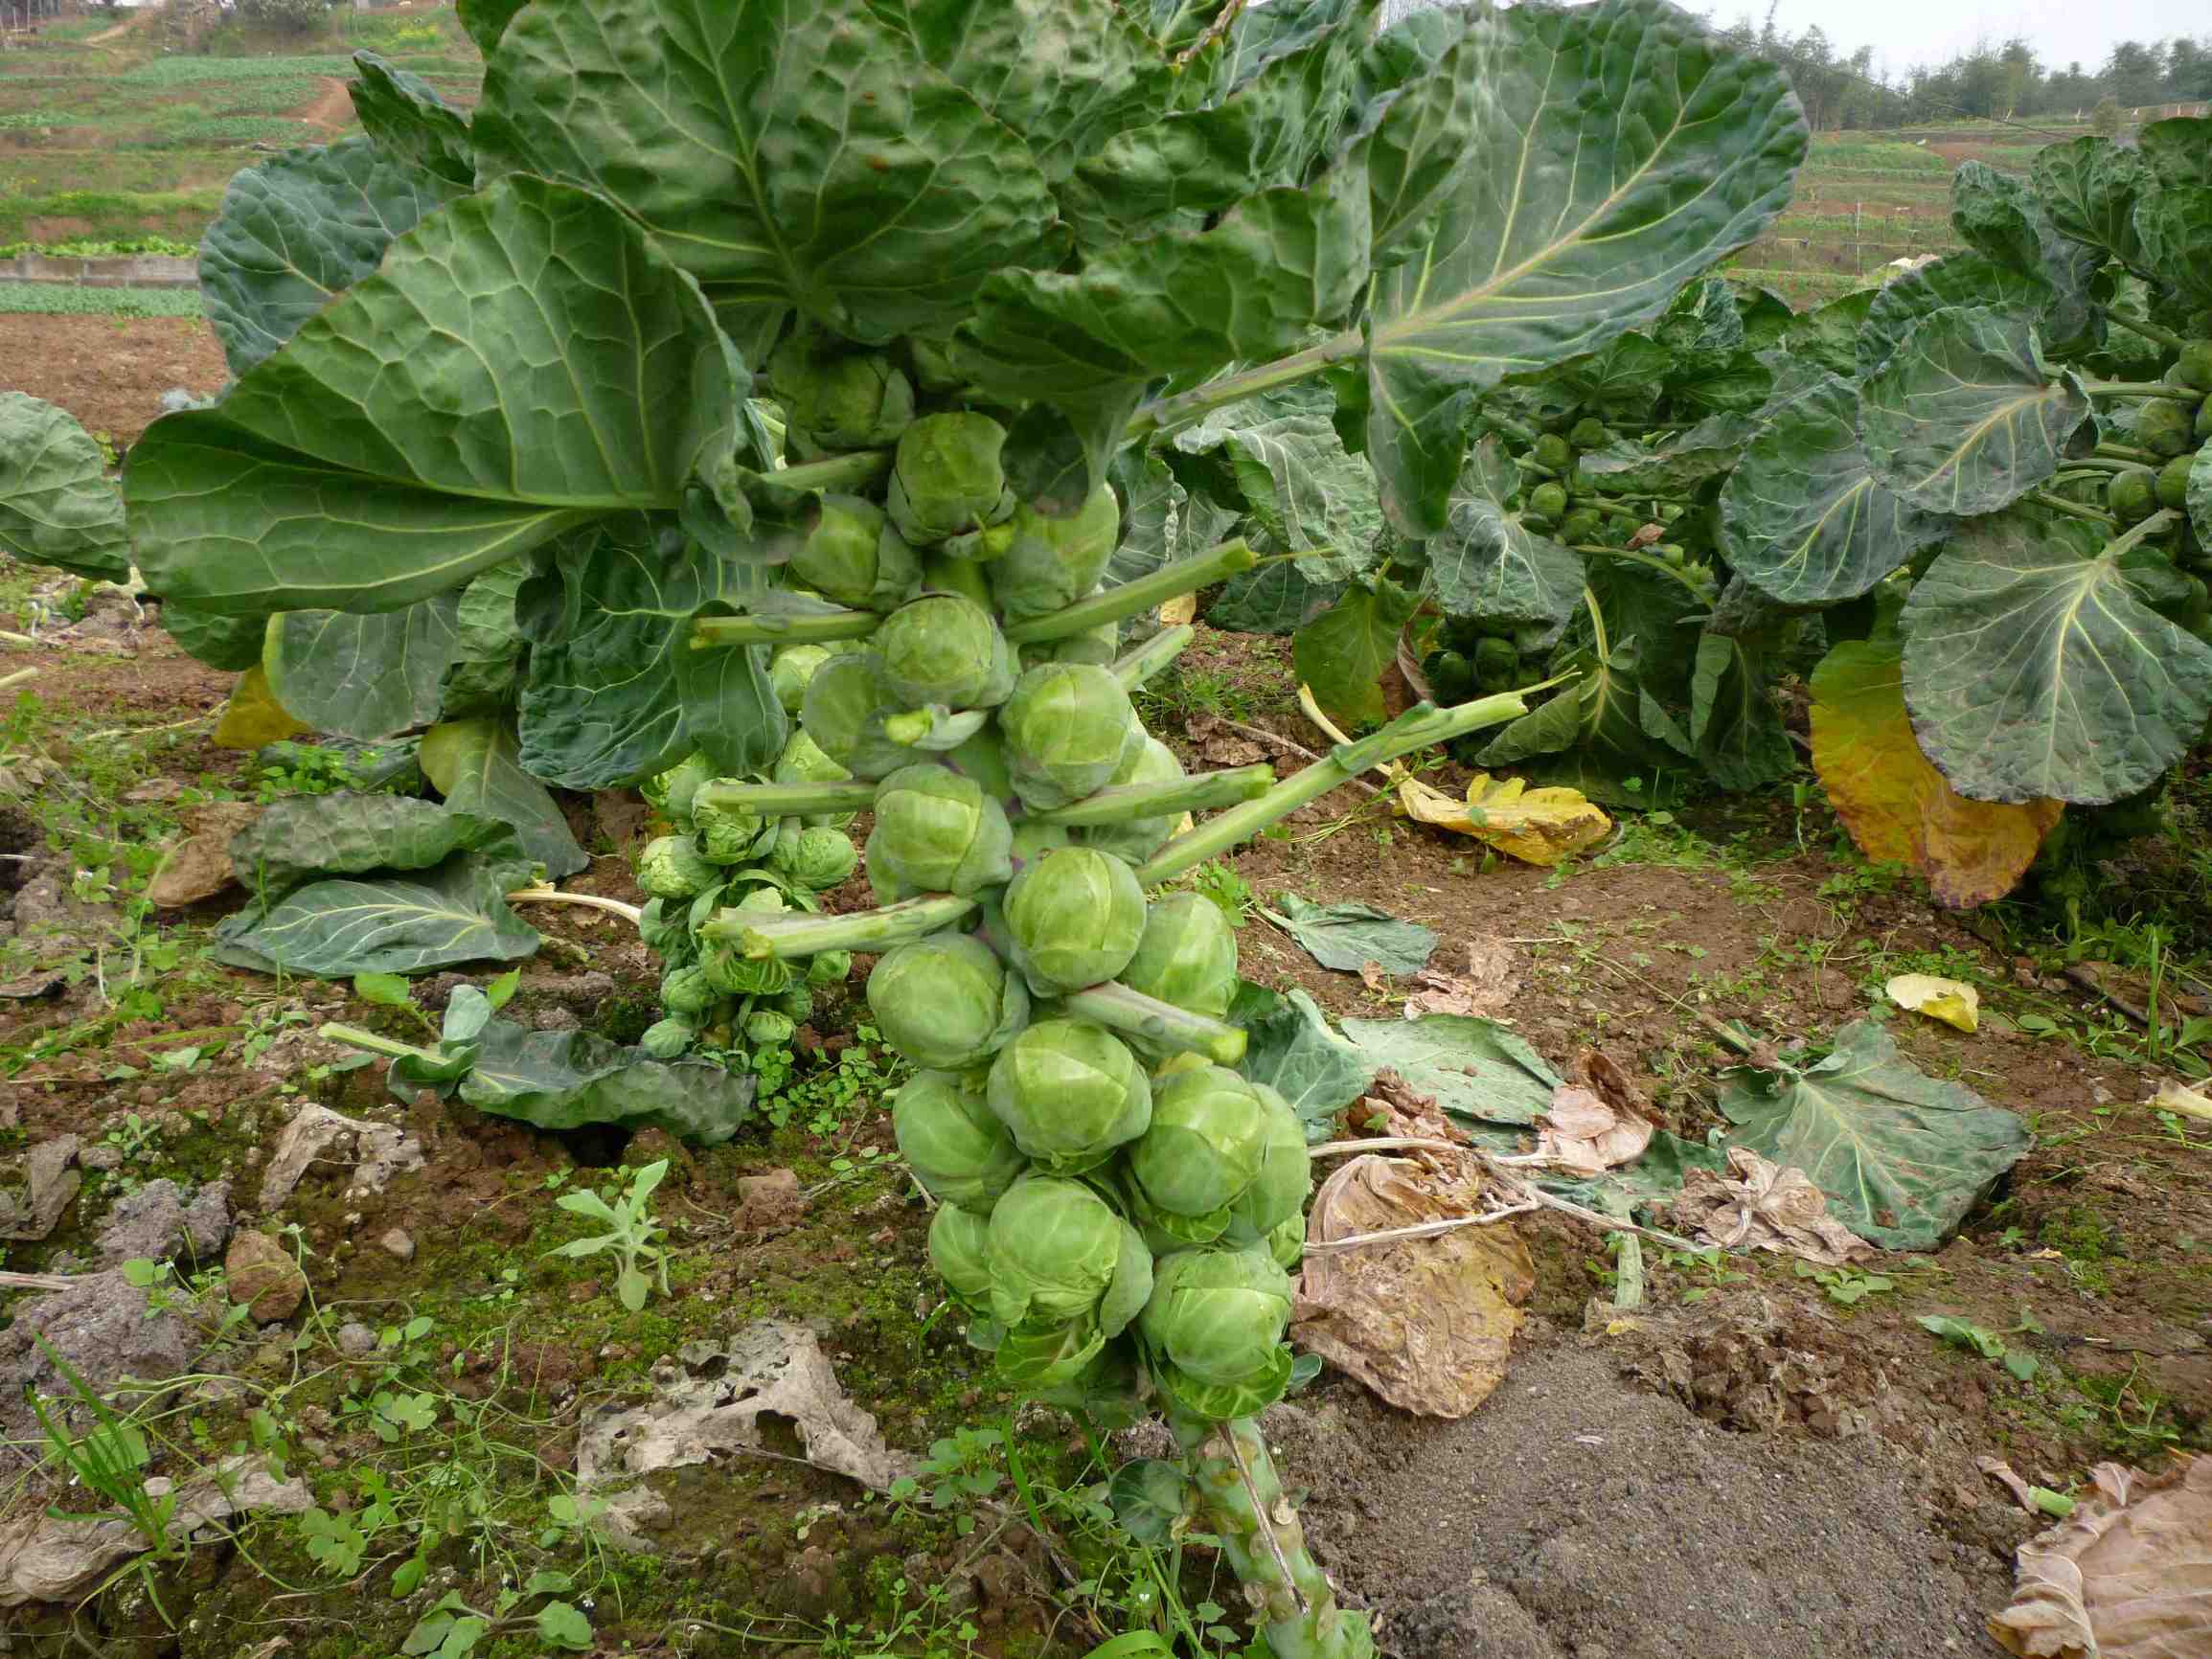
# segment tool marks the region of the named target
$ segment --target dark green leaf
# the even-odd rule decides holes
[[[323,878],[296,887],[264,912],[257,907],[229,918],[217,927],[215,959],[230,966],[342,979],[363,972],[415,973],[482,959],[514,960],[534,953],[540,936],[507,908],[504,896],[529,873],[515,861],[464,852],[420,873]]]
[[[1857,289],[1796,316],[1784,340],[1789,353],[1809,359],[1833,374],[1850,377],[1859,373],[1857,340],[1879,292],[1873,289]]]
[[[519,745],[513,730],[502,721],[478,718],[445,722],[424,735],[420,754],[422,770],[453,808],[502,821],[514,827],[525,855],[544,866],[548,878],[557,879],[585,868],[589,863],[547,788],[518,761]]]
[[[272,692],[287,712],[311,729],[368,741],[429,723],[439,716],[441,679],[455,657],[457,595],[444,594],[397,612],[364,615],[321,610],[282,612],[269,629],[263,660]]]
[[[1310,686],[1324,710],[1336,719],[1355,726],[1382,719],[1385,710],[1379,680],[1395,659],[1399,633],[1419,604],[1418,597],[1380,576],[1370,585],[1354,584],[1334,607],[1298,630],[1293,641],[1293,667],[1300,681]]]
[[[2159,185],[2170,188],[2212,186],[2212,117],[2176,117],[2146,124],[2137,134],[2137,148]]]
[[[1944,1241],[1981,1195],[2027,1151],[2031,1139],[2025,1123],[1959,1084],[1929,1079],[1904,1058],[1880,1024],[1860,1020],[1840,1030],[1830,1057],[1811,1067],[1759,1071],[1740,1067],[1723,1077],[1720,1107],[1738,1127],[1730,1138],[1781,1167],[1804,1170],[1828,1197],[1830,1214],[1866,1239],[1892,1250],[1932,1250]]]
[[[1429,583],[1447,615],[1533,626],[1546,643],[1557,638],[1580,602],[1585,576],[1581,555],[1524,526],[1520,511],[1509,504],[1523,488],[1518,467],[1496,438],[1485,436],[1471,448],[1442,534],[1427,543]]]
[[[1771,288],[1731,281],[1730,284],[1745,331],[1745,344],[1756,352],[1785,346],[1797,315],[1788,301]]]
[[[1324,1141],[1334,1136],[1345,1108],[1363,1094],[1379,1069],[1360,1050],[1333,1033],[1322,1011],[1304,990],[1294,989],[1281,997],[1254,987],[1241,987],[1240,1000],[1231,1016],[1249,1035],[1241,1070],[1247,1078],[1276,1089],[1299,1116],[1311,1143]]]
[[[1730,470],[1760,427],[1758,420],[1745,414],[1716,414],[1650,446],[1624,438],[1579,457],[1579,469],[1583,479],[1605,492],[1631,495],[1646,493],[1680,494]]]
[[[2148,268],[2180,294],[2187,305],[2198,307],[2212,307],[2212,259],[2207,259],[2207,249],[2212,247],[2212,185],[2158,189],[2137,204],[2132,220]]]
[[[1858,398],[1849,381],[1829,375],[1819,386],[1777,411],[1749,444],[1721,496],[1722,550],[1733,571],[1778,602],[1799,605],[1833,602],[1865,592],[1948,531],[1949,519],[1914,508],[1876,482],[1857,430]]]
[[[1289,892],[1277,896],[1278,912],[1266,913],[1326,968],[1357,974],[1370,962],[1389,974],[1409,975],[1425,966],[1437,944],[1437,933],[1425,925],[1401,920],[1364,903],[1313,904]]]
[[[1878,480],[1912,506],[1955,516],[1989,512],[2018,497],[2057,470],[2065,444],[2089,415],[2089,401],[2073,375],[2046,367],[2036,330],[2023,315],[1980,307],[1938,311],[1910,329],[1887,362],[1862,385],[1858,424]]]
[[[499,1018],[487,1023],[478,1038],[474,1066],[460,1079],[460,1098],[482,1111],[524,1121],[543,1130],[566,1130],[600,1124],[633,1129],[659,1128],[700,1145],[719,1145],[752,1118],[757,1078],[704,1061],[660,1062],[582,1031],[533,1032]]]
[[[456,8],[460,20],[484,57],[490,58],[508,25],[528,0],[456,0]]]
[[[1440,57],[1419,65],[1406,61],[1407,77],[1352,152],[1368,176],[1371,195],[1372,265],[1379,270],[1397,264],[1416,251],[1432,233],[1433,220],[1446,206],[1479,122],[1485,92],[1478,76],[1483,59],[1478,44],[1457,38]],[[1455,16],[1450,19],[1454,32],[1463,27]]]
[[[2132,220],[2136,197],[2148,185],[2148,171],[2140,153],[2122,149],[2101,136],[2086,135],[2069,141],[2046,146],[2037,151],[2031,168],[2037,196],[2056,228],[2066,237],[2102,248],[2124,263],[2139,265],[2142,261]]]
[[[262,663],[267,620],[258,617],[231,617],[206,612],[184,602],[163,602],[160,613],[161,624],[187,654],[212,668],[227,672],[241,672]]]
[[[1571,11],[1529,6],[1472,17],[1467,25],[1484,98],[1476,130],[1432,231],[1414,257],[1376,278],[1368,356],[1372,387],[1369,443],[1393,522],[1408,535],[1431,535],[1443,527],[1465,440],[1463,398],[1501,378],[1590,352],[1666,307],[1686,279],[1756,238],[1786,203],[1808,140],[1802,115],[1776,67],[1724,44],[1658,0],[1602,0]]]
[[[568,0],[521,11],[490,64],[474,130],[484,170],[541,174],[592,188],[631,214],[725,312],[798,307],[847,337],[876,344],[964,316],[986,276],[1009,266],[1051,262],[1053,201],[1044,174],[1022,139],[921,57],[899,33],[854,6],[773,0]]]
[[[388,153],[363,137],[292,151],[235,174],[200,245],[199,277],[207,312],[234,376],[242,375],[281,347],[338,295],[376,270],[391,243],[460,193],[453,183]]]
[[[1195,1494],[1180,1464],[1160,1458],[1140,1458],[1122,1465],[1111,1476],[1107,1495],[1114,1516],[1138,1543],[1157,1547],[1174,1547],[1180,1543],[1186,1515],[1195,1506]],[[1143,1650],[1132,1648],[1126,1654],[1138,1655]]]
[[[1968,160],[1955,169],[1950,183],[1951,225],[1967,244],[1999,264],[2022,274],[2036,274],[2041,270],[2043,214],[2026,185],[1978,160]]]
[[[1207,606],[1206,619],[1213,627],[1259,634],[1291,634],[1320,615],[1348,590],[1345,582],[1314,582],[1305,573],[1300,560],[1274,561],[1233,577]]]
[[[2193,530],[2201,545],[2212,547],[2212,443],[2199,447],[2185,482],[2185,504]]]
[[[1468,1122],[1529,1125],[1545,1109],[1562,1079],[1520,1036],[1493,1021],[1470,1016],[1431,1014],[1413,1020],[1345,1020],[1343,1033],[1376,1066],[1392,1068],[1419,1094],[1429,1096],[1453,1118]]]
[[[1772,641],[1757,634],[1726,635],[1709,630],[1699,640],[1693,681],[1689,735],[1698,758],[1717,784],[1730,790],[1752,790],[1782,779],[1795,769],[1797,760],[1773,695]]]
[[[1646,693],[1639,678],[1640,647],[1633,641],[1613,644],[1603,657],[1595,649],[1574,652],[1556,666],[1578,676],[1529,714],[1503,727],[1479,755],[1483,767],[1511,766],[1541,774],[1540,783],[1562,782],[1561,766],[1571,767],[1577,788],[1603,805],[1653,806],[1661,795],[1655,776],[1666,769],[1682,769],[1685,760],[1646,731],[1642,716]]]
[[[1900,344],[1915,326],[1939,312],[1967,307],[2025,314],[2041,310],[2053,298],[2049,284],[2039,276],[2026,275],[1999,264],[1981,254],[1970,251],[1949,254],[1914,271],[1896,276],[1873,296],[1856,344],[1856,369],[1847,366],[1836,373],[1870,376],[1891,359]]]
[[[579,192],[517,177],[455,202],[394,243],[382,267],[305,324],[287,347],[245,373],[217,408],[164,416],[133,449],[125,485],[139,563],[153,590],[230,614],[296,607],[399,610],[598,517],[645,507],[675,508],[703,457],[726,453],[741,419],[732,361],[696,287],[610,205]]]
[[[1595,404],[1608,412],[1631,418],[1648,415],[1657,402],[1671,359],[1668,351],[1646,334],[1632,331],[1622,334],[1601,351],[1566,361],[1545,376],[1581,401]]]
[[[1384,528],[1368,469],[1357,457],[1347,454],[1332,421],[1333,398],[1325,386],[1310,385],[1278,391],[1210,415],[1202,423],[1174,436],[1176,450],[1198,454],[1219,446],[1227,459],[1251,518],[1246,534],[1260,551],[1297,553],[1300,569],[1313,582],[1342,581],[1369,573],[1378,561],[1377,542]]]
[[[2093,527],[2074,519],[2042,520],[2018,512],[1970,523],[1915,585],[1904,613],[1905,698],[1921,748],[1962,795],[2013,803],[2045,796],[2082,804],[2106,804],[2149,787],[2198,740],[2212,711],[2212,648],[2147,607]]]
[[[435,175],[466,192],[475,187],[475,165],[467,115],[445,102],[429,82],[410,72],[397,68],[373,52],[356,52],[353,59],[361,77],[350,86],[354,110],[368,135],[384,154]]]
[[[313,797],[287,797],[271,804],[233,837],[228,851],[240,881],[268,899],[312,876],[425,869],[457,852],[480,852],[515,862],[522,854],[513,826],[497,819],[403,796],[336,792]]]
[[[95,580],[126,580],[131,566],[122,496],[107,476],[107,461],[96,441],[63,409],[18,392],[0,391],[0,553],[31,564],[52,565]]]

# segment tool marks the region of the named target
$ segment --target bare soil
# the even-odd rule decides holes
[[[205,322],[192,318],[122,318],[0,313],[0,385],[56,403],[120,446],[133,442],[161,413],[160,395],[174,386],[206,396],[219,390],[227,376],[222,352]]]

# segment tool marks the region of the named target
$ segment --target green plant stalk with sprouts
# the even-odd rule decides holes
[[[368,138],[283,161],[286,199],[395,233],[302,250],[309,290],[263,268],[270,189],[234,189],[202,257],[236,381],[216,406],[164,417],[130,455],[128,553],[165,601],[243,627],[278,610],[412,611],[520,560],[519,752],[538,776],[634,782],[703,748],[722,779],[767,771],[791,737],[771,652],[817,651],[796,721],[829,770],[698,791],[716,812],[875,814],[865,862],[880,909],[829,917],[719,907],[685,923],[718,987],[842,949],[881,952],[866,988],[876,1027],[920,1069],[893,1108],[905,1157],[939,1198],[931,1253],[1008,1383],[1109,1422],[1162,1405],[1186,1447],[1174,1524],[1223,1538],[1276,1659],[1355,1659],[1373,1650],[1365,1619],[1340,1611],[1298,1531],[1252,1421],[1288,1384],[1286,1329],[1311,1178],[1302,1126],[1279,1096],[1236,1073],[1234,930],[1210,898],[1156,889],[1370,767],[1526,714],[1512,693],[1422,705],[1277,784],[1254,768],[1194,781],[1137,719],[1129,693],[1174,659],[1187,630],[1118,655],[1120,625],[1176,595],[1335,557],[1329,529],[1278,534],[1270,562],[1193,514],[1142,442],[1266,394],[1328,380],[1401,537],[1433,537],[1456,520],[1475,402],[1505,376],[1593,352],[1667,308],[1685,280],[1756,239],[1786,201],[1808,134],[1784,79],[1656,0],[1425,12],[1381,31],[1378,0],[955,1],[947,6],[539,0],[469,17],[488,63],[483,102],[466,114],[369,57],[355,94]],[[91,503],[42,556],[116,563],[119,524]],[[681,851],[663,849],[669,885],[704,893]]]

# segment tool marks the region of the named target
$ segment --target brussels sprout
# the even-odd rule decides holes
[[[1225,1016],[1237,986],[1238,949],[1233,927],[1221,907],[1204,895],[1183,891],[1157,898],[1148,906],[1143,933],[1135,953],[1116,977],[1131,989],[1182,1009],[1218,1019]]]
[[[2197,340],[2184,345],[2174,368],[2174,375],[2179,384],[2201,391],[2212,392],[2212,341]]]
[[[1533,459],[1544,466],[1557,470],[1563,470],[1572,465],[1574,458],[1573,447],[1568,438],[1555,433],[1547,433],[1539,437],[1532,447]]]
[[[900,710],[873,652],[846,652],[820,666],[807,688],[802,714],[804,729],[824,755],[852,775],[876,780],[916,761],[914,751],[885,736],[885,721]]]
[[[877,504],[856,496],[833,493],[823,496],[820,517],[789,562],[789,573],[805,585],[846,606],[888,612],[911,598],[923,580],[921,561]]]
[[[1073,804],[1104,786],[1121,765],[1132,741],[1142,744],[1143,734],[1123,686],[1109,670],[1096,665],[1055,663],[1034,668],[1021,674],[998,717],[1016,792],[1031,808],[1049,809]]]
[[[1036,996],[1062,995],[1116,977],[1132,958],[1145,929],[1146,906],[1142,889],[1129,864],[1090,847],[1071,846],[1048,852],[1015,875],[1003,897],[1004,918],[1015,959]]]
[[[2160,397],[2146,399],[2136,410],[2133,422],[2135,443],[2161,457],[2178,456],[2194,447],[2193,426],[2196,409],[2176,399]]]
[[[727,948],[704,953],[698,966],[715,991],[723,996],[775,995],[786,989],[791,980],[791,969],[788,964],[774,958],[752,959]]]
[[[1022,1152],[1054,1173],[1078,1174],[1104,1163],[1116,1148],[1143,1135],[1152,1113],[1152,1090],[1142,1066],[1127,1045],[1106,1028],[1080,1018],[1057,1018],[1031,1023],[1002,1049],[990,1070],[988,1104]]]
[[[896,609],[872,638],[890,693],[910,710],[937,704],[959,709],[988,709],[1005,701],[1015,682],[1013,652],[989,611],[957,595],[932,593]]]
[[[990,1307],[992,1276],[989,1254],[989,1225],[986,1216],[947,1203],[939,1210],[928,1232],[928,1250],[932,1261],[956,1301],[979,1311]]]
[[[1024,670],[1046,663],[1079,663],[1104,667],[1112,664],[1120,653],[1120,623],[1108,622],[1082,632],[1052,640],[1024,644],[1016,648],[1017,661]]]
[[[1562,521],[1560,529],[1561,539],[1572,545],[1595,544],[1604,533],[1603,515],[1595,508],[1580,507],[1568,512]]]
[[[814,828],[780,838],[768,857],[768,868],[815,891],[826,891],[840,884],[854,872],[859,856],[850,838],[838,830]]]
[[[804,644],[781,647],[773,653],[770,663],[771,685],[782,706],[789,713],[796,714],[802,706],[806,687],[815,671],[835,653],[830,648],[822,645]]]
[[[1539,485],[1528,497],[1530,512],[1548,518],[1558,518],[1566,511],[1568,504],[1567,491],[1555,482]]]
[[[1009,620],[1017,621],[1057,611],[1091,592],[1104,573],[1119,539],[1120,507],[1112,487],[1102,482],[1074,515],[1062,518],[1047,517],[1024,503],[1006,527],[1012,531],[1004,555],[989,566],[990,582],[999,607]]]
[[[886,503],[892,521],[912,545],[924,547],[1011,516],[1014,505],[1006,488],[1002,461],[1007,430],[988,416],[968,411],[924,416],[914,420],[900,436]]]
[[[1288,1320],[1291,1287],[1288,1276],[1266,1249],[1252,1246],[1226,1250],[1191,1249],[1173,1253],[1156,1262],[1152,1291],[1138,1323],[1143,1338],[1180,1371],[1202,1382],[1234,1386],[1264,1373],[1273,1364]]]
[[[795,1033],[796,1023],[787,1015],[776,1010],[757,1009],[744,1019],[743,1032],[747,1043],[755,1047],[775,1047],[787,1046]]]
[[[913,420],[913,391],[905,375],[885,354],[842,352],[821,335],[801,332],[785,341],[768,358],[769,387],[787,409],[791,424],[820,445],[833,449],[866,448],[893,443]]]
[[[1603,421],[1593,417],[1585,417],[1577,421],[1567,435],[1569,443],[1576,449],[1585,450],[1602,448],[1611,441],[1612,434]]]
[[[891,885],[905,892],[946,892],[967,896],[1010,879],[1011,830],[1003,808],[973,780],[939,765],[918,764],[895,772],[878,788],[875,827],[869,839],[868,864],[872,873],[887,876]]]
[[[796,1024],[803,1023],[812,1015],[814,1009],[814,998],[805,979],[796,979],[775,999],[774,1008]]]
[[[1174,832],[1180,815],[1172,813],[1160,816],[1129,820],[1119,824],[1086,828],[1076,831],[1076,838],[1083,844],[1137,863],[1151,857]],[[1140,744],[1131,745],[1108,782],[1108,786],[1172,782],[1184,778],[1184,770],[1174,751],[1148,734]]]
[[[1268,1241],[1289,1221],[1299,1223],[1298,1242],[1303,1243],[1303,1214],[1311,1185],[1311,1167],[1304,1126],[1293,1108],[1275,1089],[1264,1084],[1252,1083],[1261,1102],[1263,1141],[1260,1168],[1250,1183],[1232,1203],[1229,1236],[1235,1242]]]
[[[924,1070],[899,1089],[893,1102],[893,1125],[900,1149],[918,1181],[938,1199],[986,1215],[1027,1166],[1005,1125],[994,1116],[982,1092],[958,1074]]]
[[[686,966],[664,975],[659,991],[660,1001],[669,1013],[678,1015],[696,1015],[705,1013],[718,998],[703,968]]]
[[[996,606],[989,581],[980,564],[937,551],[924,558],[923,588],[926,592],[957,595],[969,601],[988,613]]]
[[[2193,438],[2201,443],[2212,441],[2212,397],[2208,397],[2199,407],[2192,426]]]
[[[1302,1213],[1289,1217],[1268,1233],[1264,1242],[1272,1258],[1288,1273],[1297,1270],[1302,1263],[1307,1234],[1307,1220]]]
[[[674,766],[646,781],[640,787],[641,794],[676,827],[687,830],[693,827],[694,799],[698,788],[715,778],[715,768],[705,755],[696,752]]]
[[[2156,502],[2160,507],[2178,509],[2185,505],[2190,473],[2197,457],[2192,453],[2170,460],[2157,473],[2155,488]]]
[[[1151,1255],[1127,1223],[1090,1189],[1073,1181],[1032,1175],[1017,1180],[993,1207],[987,1233],[992,1315],[1011,1329],[1032,1325],[1059,1325],[1094,1318],[1101,1335],[1117,1336],[1148,1303],[1152,1284]]]
[[[969,935],[943,933],[896,947],[880,957],[867,983],[867,998],[877,1025],[886,1040],[918,1066],[953,1071],[978,1064],[992,1057],[1026,1023],[1030,999],[1019,976],[1008,972],[989,946]]]
[[[819,952],[808,960],[806,977],[808,984],[817,987],[843,983],[850,975],[853,961],[852,952],[844,950]]]
[[[744,807],[725,808],[713,806],[705,797],[695,797],[693,813],[704,857],[716,864],[726,866],[741,864],[764,853],[777,838],[777,822]],[[717,780],[725,783],[737,783],[741,780]]]
[[[1265,1158],[1269,1119],[1257,1086],[1229,1069],[1212,1066],[1178,1071],[1161,1081],[1150,1126],[1129,1152],[1129,1171],[1150,1221],[1185,1242],[1200,1242],[1217,1237],[1229,1225],[1230,1208],[1258,1176]]]
[[[1478,642],[1474,661],[1477,687],[1485,692],[1511,690],[1519,677],[1519,652],[1510,639],[1486,638]]]
[[[697,1039],[697,1028],[691,1020],[675,1017],[666,1017],[649,1027],[642,1035],[638,1046],[652,1058],[667,1060],[676,1058],[689,1050]]]
[[[686,919],[688,905],[685,901],[654,898],[644,906],[639,922],[641,939],[653,953],[674,964],[679,964],[696,954],[696,943]]]
[[[2138,522],[2156,510],[2157,476],[2147,468],[2133,468],[2111,477],[2106,489],[2107,507],[2124,524]]]
[[[701,854],[689,835],[670,835],[657,838],[648,844],[639,856],[636,876],[639,886],[658,898],[688,898],[720,878],[715,866]]]

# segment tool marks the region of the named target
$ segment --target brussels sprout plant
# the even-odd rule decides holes
[[[1383,31],[1378,0],[953,0],[946,4],[543,0],[468,11],[489,65],[480,105],[363,99],[366,136],[322,152],[292,184],[350,232],[280,270],[249,251],[294,238],[264,224],[266,193],[233,192],[203,261],[236,380],[217,404],[157,420],[125,470],[131,555],[154,593],[239,628],[285,609],[412,615],[496,566],[527,568],[516,611],[533,643],[516,710],[523,754],[591,785],[649,776],[674,830],[640,859],[672,1022],[780,1035],[809,974],[854,950],[879,953],[866,994],[883,1036],[924,1070],[894,1109],[916,1175],[941,1199],[930,1252],[1008,1381],[1111,1419],[1156,1404],[1186,1449],[1188,1522],[1221,1541],[1277,1659],[1349,1659],[1373,1648],[1311,1557],[1251,1420],[1287,1387],[1288,1288],[1309,1177],[1288,1108],[1236,1072],[1245,1034],[1223,1019],[1236,949],[1159,887],[1372,766],[1526,715],[1516,694],[1412,710],[1279,783],[1265,766],[1191,779],[1141,727],[1129,694],[1191,637],[1175,628],[1117,656],[1118,627],[1200,587],[1303,580],[1303,514],[1282,516],[1267,559],[1192,507],[1145,443],[1204,434],[1258,397],[1297,390],[1363,450],[1397,534],[1435,538],[1458,520],[1485,404],[1502,382],[1607,349],[1764,228],[1787,201],[1807,132],[1783,79],[1657,0],[1425,11]],[[803,830],[873,807],[874,912],[822,916],[801,897],[836,860]]]

